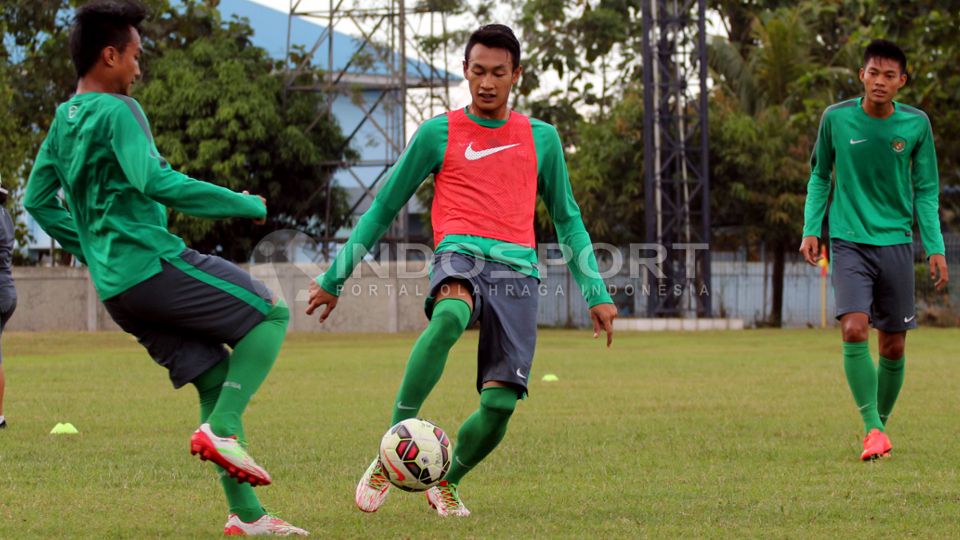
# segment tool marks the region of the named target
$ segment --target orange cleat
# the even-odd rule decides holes
[[[866,436],[863,442],[864,450],[861,456],[861,461],[869,461],[884,457],[889,456],[892,449],[892,445],[886,434],[878,429],[872,429]]]

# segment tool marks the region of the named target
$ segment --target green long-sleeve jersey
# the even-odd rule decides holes
[[[448,141],[448,116],[440,115],[423,123],[391,170],[387,179],[369,209],[358,222],[349,240],[340,251],[328,271],[317,278],[318,284],[331,294],[339,294],[344,282],[356,266],[388,229],[390,224],[426,178],[442,169]],[[597,271],[597,263],[591,247],[591,241],[572,193],[560,139],[555,127],[542,121],[530,118],[537,161],[537,190],[554,222],[560,244],[569,247],[574,254],[588,254],[569,258],[568,267],[590,307],[612,301]],[[539,279],[537,252],[534,248],[484,237],[450,233],[435,248],[435,252],[454,251],[505,264],[519,272]],[[483,119],[467,113],[471,121],[484,128],[499,128],[507,121]]]
[[[161,272],[161,261],[175,257],[186,248],[183,240],[168,231],[166,206],[194,216],[212,218],[240,217],[265,218],[267,209],[261,199],[191,178],[172,169],[156,148],[146,116],[137,101],[127,96],[102,93],[78,94],[59,106],[47,136],[40,149],[28,182],[24,205],[45,232],[58,241],[62,247],[88,265],[96,289],[101,299],[108,299]],[[61,189],[66,207],[57,199]]]
[[[894,102],[894,113],[883,120],[867,115],[862,106],[862,97],[833,105],[823,113],[811,162],[811,172],[805,209],[804,236],[819,236],[831,186],[831,173],[836,170],[836,185],[829,216],[831,237],[859,243],[882,246],[911,243],[913,222],[915,215],[926,255],[945,254],[939,219],[939,180],[933,135],[928,117],[919,109]]]

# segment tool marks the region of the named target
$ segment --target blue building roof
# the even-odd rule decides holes
[[[249,0],[225,0],[218,6],[224,21],[234,16],[247,18],[254,30],[253,43],[267,50],[272,57],[280,59],[285,57],[287,49],[287,37],[289,16],[287,12],[280,11]],[[321,20],[298,16],[293,18],[290,30],[290,45],[299,45],[310,51],[326,29]],[[341,70],[348,65],[351,59],[362,44],[362,40],[335,30],[333,34],[333,70]],[[407,56],[407,75],[413,85],[417,79],[430,79],[432,70],[432,78],[436,81],[447,78],[452,82],[459,82],[461,77]],[[327,69],[329,42],[325,36],[314,53],[314,65]],[[386,65],[378,59],[373,65],[365,69],[349,69],[348,72],[385,76],[389,73]],[[373,53],[369,45],[366,50]]]

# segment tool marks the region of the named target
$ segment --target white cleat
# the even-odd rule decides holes
[[[470,515],[470,511],[465,506],[459,496],[458,492],[458,488],[456,484],[451,484],[444,480],[437,485],[427,490],[426,495],[428,502],[432,508],[436,510],[439,515],[444,517],[449,516],[466,517]]]
[[[224,535],[231,536],[310,536],[306,530],[294,526],[277,517],[268,514],[251,523],[244,522],[235,514],[231,514],[228,519],[224,527]]]
[[[358,483],[355,494],[355,502],[360,510],[366,512],[375,512],[383,505],[388,494],[391,484],[389,480],[383,473],[379,458],[375,458]]]

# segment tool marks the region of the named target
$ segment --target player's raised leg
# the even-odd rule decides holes
[[[419,337],[410,354],[403,378],[394,406],[391,425],[408,418],[416,417],[423,403],[441,376],[450,350],[464,332],[470,319],[473,307],[473,301],[469,283],[458,281],[448,281],[440,284],[428,326]]]
[[[433,307],[428,326],[420,336],[412,349],[394,405],[391,426],[407,418],[416,417],[424,401],[441,377],[449,351],[463,333],[470,319],[473,306],[473,300],[469,283],[456,280],[449,280],[438,284],[434,289]],[[375,512],[384,504],[391,485],[382,470],[382,463],[375,457],[358,483],[355,493],[355,501],[359,509],[366,512]]]
[[[224,529],[225,535],[308,535],[306,531],[292,526],[272,516],[269,516],[261,504],[252,486],[229,477],[226,471],[220,465],[215,465],[229,505],[229,517]],[[198,390],[200,405],[200,423],[205,424],[217,404],[222,391],[223,385],[228,375],[228,360],[224,360],[195,379],[192,383]],[[238,427],[238,441],[244,445],[242,421]]]
[[[135,310],[140,318],[161,318],[169,326],[192,335],[207,336],[211,342],[226,343],[233,348],[226,363],[227,373],[217,400],[207,420],[194,432],[190,442],[190,452],[223,467],[231,477],[257,485],[266,485],[272,482],[269,474],[254,461],[240,441],[241,417],[253,394],[258,390],[274,363],[284,339],[290,311],[282,301],[274,301],[272,292],[263,284],[235,265],[218,257],[203,255],[188,249],[165,262],[162,273],[124,293],[117,301],[108,301],[108,307],[113,315],[124,315],[123,310]],[[180,358],[190,356],[178,350],[183,344],[174,343],[167,347],[147,347],[158,361],[170,363],[169,357]],[[144,341],[144,326],[142,322],[130,330]]]
[[[229,436],[239,432],[241,424],[241,417],[250,400],[266,378],[278,355],[284,339],[289,319],[289,308],[280,300],[270,308],[262,322],[257,325],[237,343],[230,356],[228,364],[229,368],[217,403],[210,415],[209,422],[212,431],[218,435]]]
[[[236,345],[227,362],[228,368],[220,394],[207,422],[202,424],[191,439],[191,453],[198,454],[204,459],[209,459],[226,469],[229,475],[256,485],[266,485],[273,482],[268,473],[254,462],[239,441],[242,430],[241,417],[250,400],[265,379],[274,363],[284,339],[289,318],[289,309],[280,301],[268,310],[264,319],[244,336]]]
[[[235,514],[242,520],[246,522],[253,522],[266,514],[252,486],[238,482],[227,475],[223,468],[218,465],[214,465],[218,472],[228,502],[230,514]],[[228,371],[228,359],[219,363],[203,374],[195,379],[192,383],[198,390],[200,404],[200,424],[206,423],[218,400]],[[238,441],[243,443],[243,433],[241,425],[238,432]]]

